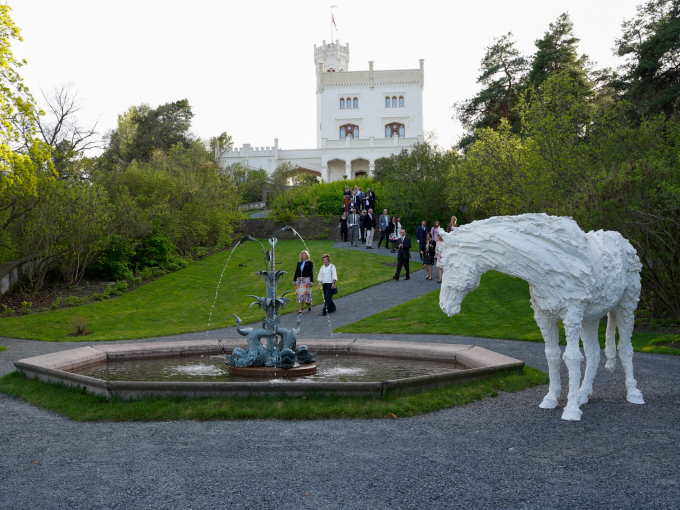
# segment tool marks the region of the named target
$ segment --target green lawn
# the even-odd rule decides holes
[[[245,323],[261,320],[265,314],[256,307],[248,308],[253,301],[247,294],[265,295],[264,280],[258,281],[255,271],[264,269],[262,251],[258,243],[248,242],[235,250],[223,277],[209,327],[208,321],[218,282],[230,251],[221,252],[191,265],[185,269],[168,275],[110,300],[60,310],[0,319],[0,336],[50,341],[90,341],[131,339],[202,331],[236,325],[232,313],[237,313]],[[360,252],[331,248],[334,241],[308,241],[308,246],[315,264],[320,267],[322,253],[329,253],[338,271],[338,298],[391,279],[396,269],[381,264],[394,263],[394,259],[374,252]],[[277,267],[290,272],[280,280],[279,293],[294,289],[292,278],[300,252],[304,247],[301,241],[281,241],[277,244],[276,255]],[[84,318],[93,334],[77,337],[69,337],[75,318]],[[314,287],[314,304],[322,303],[322,295]],[[285,309],[288,313],[297,310],[297,304],[293,302]]]
[[[396,331],[417,334],[445,334],[466,336],[542,342],[541,333],[533,318],[533,311],[530,305],[528,284],[522,280],[510,277],[497,272],[488,272],[482,276],[479,288],[468,294],[462,304],[462,311],[457,315],[449,318],[439,308],[439,290],[435,291],[351,324],[334,329],[342,333],[390,333]],[[680,335],[669,335],[634,332],[632,342],[636,351],[669,354],[680,354],[680,349],[658,345],[664,343],[676,343],[680,348]],[[606,324],[602,322],[599,329],[600,344],[603,348]],[[565,343],[564,330],[560,325],[561,343]]]
[[[526,366],[521,371],[496,375],[487,379],[458,386],[451,386],[436,390],[406,395],[388,395],[382,398],[366,397],[333,397],[313,396],[298,398],[284,397],[213,398],[197,399],[175,398],[148,398],[130,401],[124,401],[117,398],[108,401],[103,397],[88,394],[78,389],[54,384],[43,383],[16,372],[0,377],[0,391],[78,421],[132,421],[278,419],[286,420],[356,418],[362,419],[407,417],[465,404],[484,398],[497,396],[500,391],[513,392],[548,383],[548,375],[540,371]]]

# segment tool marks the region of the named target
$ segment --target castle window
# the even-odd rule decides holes
[[[358,100],[359,99],[355,98],[353,100],[353,106],[354,108],[358,108]]]
[[[396,97],[392,97],[392,107],[397,107],[397,99]]]
[[[391,98],[387,97],[385,99],[385,107],[390,107],[390,99]]]
[[[352,108],[352,105],[351,98],[347,98],[347,108]]]
[[[340,109],[344,109],[345,107],[345,101],[342,97],[340,100]]]
[[[395,135],[401,138],[405,137],[405,128],[403,124],[397,123],[392,123],[394,124],[389,124],[385,126],[385,138],[391,138]]]
[[[404,107],[404,100],[403,96],[401,97],[399,97],[399,107]]]
[[[351,124],[347,124],[340,127],[340,139],[344,139],[348,138],[357,139],[359,138],[359,127]]]

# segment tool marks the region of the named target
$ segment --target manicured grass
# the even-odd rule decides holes
[[[1,346],[0,346],[0,352],[8,350],[6,349],[8,348]]]
[[[334,329],[342,333],[392,333],[396,331],[412,334],[442,334],[540,342],[544,341],[533,317],[533,311],[530,305],[528,284],[522,280],[510,277],[497,272],[488,272],[482,276],[480,287],[468,294],[462,304],[462,311],[457,315],[449,318],[439,308],[439,289],[427,294],[354,323]],[[665,343],[676,343],[680,348],[680,335],[644,333],[634,332],[632,340],[635,351],[679,355],[680,349],[659,345]],[[604,347],[606,323],[602,322],[599,329],[600,345]],[[560,324],[560,343],[565,344],[564,330]]]
[[[15,371],[0,378],[0,391],[38,406],[77,421],[140,421],[270,419],[298,420],[350,418],[359,419],[409,417],[496,396],[502,391],[513,392],[548,383],[547,373],[525,366],[522,371],[497,375],[485,380],[408,395],[388,395],[382,398],[364,397],[347,398],[314,396],[295,398],[285,397],[212,398],[202,399],[170,398],[156,399],[149,398],[130,401],[125,401],[115,398],[109,401],[102,397],[92,395],[75,388],[39,382]]]
[[[264,279],[258,281],[255,271],[265,269],[261,248],[257,243],[248,242],[235,250],[223,277],[213,311],[210,326],[208,321],[220,275],[230,254],[230,250],[213,255],[182,270],[168,275],[111,300],[49,312],[0,319],[0,336],[50,341],[90,341],[131,339],[202,331],[236,325],[232,313],[238,314],[245,323],[261,320],[265,315],[258,307],[248,308],[253,301],[247,294],[265,295]],[[373,253],[366,253],[332,248],[333,241],[308,241],[308,246],[318,271],[322,254],[329,253],[338,271],[338,298],[391,279],[395,269],[381,264],[393,262],[393,258]],[[292,280],[299,254],[304,247],[301,241],[279,241],[276,250],[277,268],[289,271],[280,281],[278,294],[295,289]],[[78,317],[83,318],[92,334],[76,337],[67,336],[73,329],[73,321]],[[322,303],[321,293],[314,287],[314,304]],[[289,313],[298,310],[295,302],[288,304],[286,311]],[[294,300],[294,292],[288,295]]]

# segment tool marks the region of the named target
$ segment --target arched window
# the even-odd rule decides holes
[[[385,107],[390,107],[390,99],[391,98],[387,97],[385,99]]]
[[[344,139],[348,138],[357,139],[359,138],[359,127],[351,124],[347,124],[340,127],[340,139]]]
[[[347,98],[347,108],[352,108],[352,105],[351,98]]]
[[[404,107],[404,99],[402,95],[400,98],[399,96],[399,107]]]
[[[393,123],[385,126],[385,134],[386,138],[390,138],[395,135],[401,138],[405,137],[405,128],[403,124],[397,123]]]
[[[397,99],[396,97],[392,97],[392,107],[397,107]]]
[[[367,173],[364,171],[358,171],[355,173],[355,177],[358,178],[362,177],[366,177]]]
[[[336,71],[332,68],[330,68],[326,71],[329,72],[334,72]]]
[[[340,100],[340,109],[344,109],[345,107],[345,101],[342,97]]]
[[[358,98],[354,98],[353,101],[353,106],[354,108],[358,108],[359,107],[358,104]]]

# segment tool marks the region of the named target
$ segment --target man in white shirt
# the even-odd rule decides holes
[[[364,221],[365,234],[366,244],[366,249],[372,249],[372,243],[375,230],[376,221],[373,209],[369,209]]]
[[[356,208],[352,208],[352,212],[348,218],[348,226],[350,234],[350,246],[358,246],[359,242],[359,216],[356,212]]]

